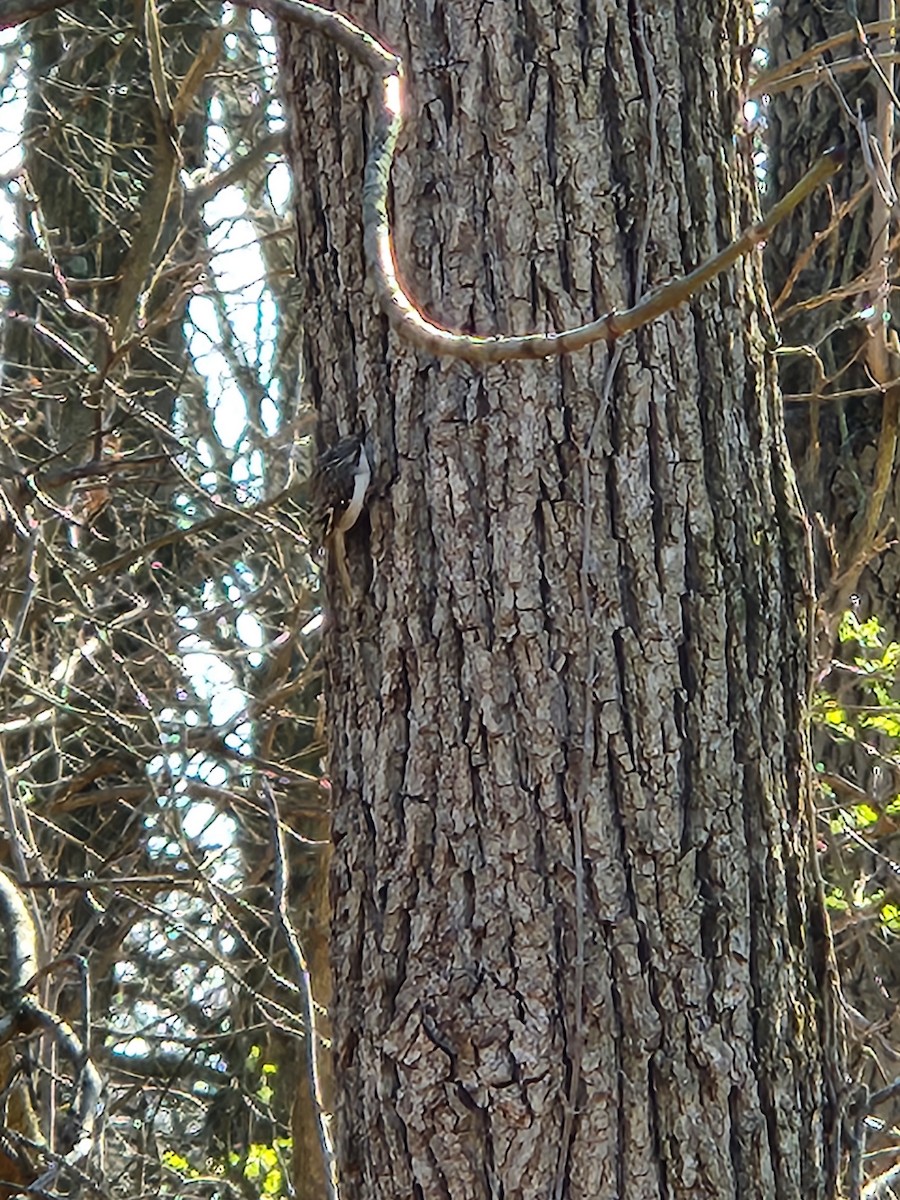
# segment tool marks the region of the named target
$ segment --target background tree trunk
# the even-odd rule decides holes
[[[890,295],[884,287],[891,253],[878,242],[886,223],[881,202],[874,211],[872,181],[878,177],[860,149],[861,127],[880,144],[883,132],[877,113],[880,102],[892,111],[887,90],[871,70],[842,71],[834,86],[803,86],[774,91],[766,110],[767,185],[771,196],[781,195],[797,182],[806,163],[836,144],[848,146],[848,164],[827,191],[822,191],[776,230],[766,247],[766,272],[784,343],[779,361],[786,406],[788,436],[803,495],[811,514],[819,514],[817,563],[821,589],[834,622],[850,604],[867,615],[875,611],[896,636],[900,561],[896,545],[883,545],[881,554],[859,541],[871,499],[884,400],[873,370],[872,351]],[[826,40],[879,18],[879,4],[866,0],[853,11],[831,10],[807,0],[788,0],[775,8],[768,26],[769,66],[774,70]],[[898,510],[896,483],[886,494],[883,517],[875,526],[880,534]],[[842,59],[861,58],[864,52],[856,37],[838,47]],[[833,598],[827,595],[835,577],[845,571],[852,576]],[[835,211],[844,214],[823,241],[821,232],[830,228]],[[880,70],[894,72],[888,61]]]
[[[332,47],[306,35],[285,34],[283,45],[299,229],[304,384],[320,407],[322,445],[363,424],[374,436],[376,483],[368,517],[348,537],[353,601],[334,590],[330,640],[335,861],[333,870],[337,1128],[345,1197],[378,1197],[830,1196],[836,1187],[835,1093],[842,1084],[827,943],[811,857],[803,715],[807,682],[807,537],[787,470],[781,411],[760,318],[761,275],[755,258],[707,289],[693,304],[625,341],[569,359],[480,369],[411,352],[387,334],[363,266],[360,203],[366,82]],[[485,332],[555,328],[597,316],[708,257],[753,215],[755,200],[750,156],[732,141],[742,81],[736,50],[748,41],[749,5],[539,2],[525,8],[452,0],[443,6],[353,3],[347,10],[401,52],[408,66],[408,124],[393,178],[398,250],[413,294],[446,324]]]
[[[885,387],[872,352],[879,337],[896,328],[896,218],[874,195],[897,171],[880,176],[859,139],[871,137],[888,163],[896,153],[896,115],[891,95],[896,67],[886,54],[878,69],[840,70],[833,83],[774,89],[766,108],[767,173],[772,194],[782,194],[823,150],[838,143],[848,146],[848,163],[827,193],[819,194],[775,231],[766,248],[766,274],[784,342],[779,356],[790,446],[804,500],[815,522],[819,584],[833,632],[844,609],[851,609],[862,621],[874,616],[884,630],[883,644],[900,639],[900,554],[895,535],[900,499],[894,460],[897,424],[897,388]],[[900,839],[893,811],[900,789],[896,739],[888,728],[862,727],[872,695],[854,661],[861,653],[858,641],[821,640],[820,690],[851,712],[856,738],[825,724],[816,731],[814,758],[824,774],[820,836],[827,845],[823,871],[845,909],[835,940],[845,998],[856,1010],[849,1060],[853,1080],[876,1091],[897,1075],[900,1034],[900,963],[884,927],[900,896],[897,867]],[[849,9],[828,9],[809,0],[788,0],[775,8],[767,25],[768,69],[776,70],[832,37],[853,34],[831,53],[867,66],[856,25],[877,21],[887,11],[871,0]],[[895,49],[886,29],[870,35],[869,54]],[[856,831],[853,805],[868,805],[873,816]],[[893,670],[881,673],[895,700],[900,695]],[[829,585],[843,572],[849,577],[838,590]],[[881,1145],[873,1129],[867,1148]],[[878,494],[883,460],[885,491]],[[830,654],[837,668],[827,673]],[[878,520],[868,521],[874,505]]]

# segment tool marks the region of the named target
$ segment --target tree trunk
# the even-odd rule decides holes
[[[869,152],[861,153],[857,114],[863,114],[886,162],[891,160],[897,121],[890,92],[896,67],[886,56],[876,70],[842,70],[836,89],[823,80],[773,92],[767,107],[768,174],[778,193],[796,183],[802,167],[829,145],[847,144],[850,160],[831,188],[780,226],[766,248],[766,272],[782,332],[781,379],[787,402],[787,432],[802,492],[818,531],[818,579],[833,627],[848,606],[864,621],[873,615],[885,629],[884,642],[900,639],[900,550],[892,535],[900,512],[900,487],[894,467],[898,409],[896,387],[880,387],[874,345],[896,325],[900,312],[893,289],[881,285],[895,274],[896,217],[890,218],[877,194]],[[896,738],[885,728],[865,727],[855,741],[826,724],[818,729],[813,751],[829,785],[822,798],[827,815],[819,830],[827,845],[823,869],[836,897],[848,907],[835,941],[845,997],[856,1011],[849,1058],[853,1080],[875,1092],[896,1074],[900,1026],[900,962],[884,929],[900,893],[893,864],[900,853],[900,836],[889,812],[900,791]],[[874,0],[846,9],[828,9],[810,0],[785,0],[768,23],[769,69],[778,69],[827,39],[852,34],[839,48],[842,59],[895,48],[885,29],[865,51],[857,37],[858,23],[874,22],[883,14]],[[852,641],[822,647],[852,669],[827,671],[820,663],[821,687],[860,722],[873,696],[854,665],[860,646]],[[878,816],[855,841],[851,805],[862,801]],[[867,1165],[875,1173],[885,1164],[875,1155]],[[873,1130],[866,1147],[875,1151],[880,1144]],[[847,828],[842,828],[834,806],[844,809]],[[839,589],[830,585],[841,573],[848,577]],[[831,229],[833,213],[843,214]]]
[[[284,35],[283,48],[300,240],[298,271],[306,316],[303,379],[321,409],[321,445],[364,425],[374,442],[375,482],[367,516],[347,537],[353,597],[344,598],[334,574],[329,645],[334,805],[333,940],[338,1149],[344,1197],[478,1197],[831,1196],[837,1186],[836,1098],[841,1077],[828,944],[811,855],[804,711],[807,684],[808,538],[790,481],[755,258],[637,336],[572,358],[481,369],[412,352],[385,330],[362,259],[360,188],[364,153],[365,79],[328,45],[308,35]],[[412,293],[444,324],[485,333],[558,328],[600,315],[707,258],[754,214],[751,157],[733,142],[742,78],[735,49],[748,40],[749,5],[713,3],[495,5],[449,0],[444,6],[352,3],[347,11],[405,57],[409,119],[393,176],[397,251]]]

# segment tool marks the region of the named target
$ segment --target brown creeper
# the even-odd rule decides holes
[[[312,477],[311,488],[314,510],[314,521],[324,546],[332,551],[347,595],[351,594],[350,579],[346,561],[344,535],[356,522],[360,516],[371,479],[371,466],[363,437],[352,435],[343,438],[319,457]]]

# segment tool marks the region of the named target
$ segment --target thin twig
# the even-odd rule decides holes
[[[24,629],[37,584],[37,575],[34,568],[35,555],[40,534],[40,526],[34,526],[27,540],[24,562],[21,571],[24,581],[18,610],[13,628],[0,655],[0,684],[1,684],[13,659]]]
[[[768,97],[790,90],[795,87],[803,87],[809,85],[817,85],[821,80],[824,65],[820,63],[796,72],[764,87],[759,79],[748,88],[748,98],[757,98],[763,95]],[[858,56],[838,59],[828,64],[829,68],[836,77],[864,70],[868,71],[872,65],[868,59]],[[871,54],[874,64],[888,64],[900,61],[900,52],[883,54]],[[789,65],[794,66],[793,59]]]
[[[890,1189],[892,1196],[894,1193],[894,1186],[900,1178],[900,1162],[870,1181],[862,1190],[860,1194],[860,1200],[876,1200]]]
[[[798,69],[806,64],[821,60],[823,55],[859,37],[859,26],[843,31],[810,47],[802,53],[776,68],[759,76],[753,85],[749,95],[756,96],[771,94],[780,88],[775,86],[792,77]],[[890,33],[896,28],[896,20],[885,19],[868,23],[861,27],[866,35]]]

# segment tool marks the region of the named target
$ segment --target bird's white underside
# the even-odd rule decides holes
[[[354,473],[354,484],[352,496],[347,507],[341,515],[335,529],[342,533],[348,530],[356,523],[362,510],[364,500],[371,478],[371,469],[366,452],[365,447],[361,445],[357,463]]]

